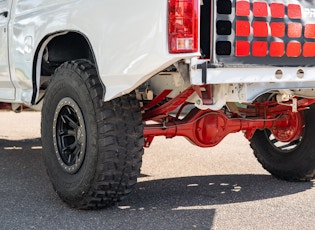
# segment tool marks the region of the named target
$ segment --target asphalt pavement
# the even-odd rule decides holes
[[[156,138],[153,142],[151,147],[145,150],[141,177],[133,193],[126,199],[114,207],[103,210],[91,211],[83,211],[71,209],[59,199],[53,190],[43,164],[41,156],[40,123],[40,112],[25,112],[17,114],[10,112],[0,112],[0,229],[142,229],[146,230],[169,229],[283,229],[315,229],[315,182],[293,183],[277,180],[264,170],[254,157],[247,141],[241,133],[229,135],[224,141],[214,148],[201,148],[194,146],[183,138],[166,139],[162,137]]]

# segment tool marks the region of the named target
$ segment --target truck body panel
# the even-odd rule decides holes
[[[230,5],[218,4],[205,0],[200,8],[207,6],[206,10],[212,12],[201,23],[201,48],[204,48],[204,27],[210,27],[206,41],[210,42],[207,53],[209,59],[198,59],[199,53],[170,54],[168,50],[168,27],[167,14],[168,8],[167,1],[152,1],[138,0],[132,4],[126,0],[122,2],[110,1],[73,1],[69,0],[51,1],[43,1],[19,0],[13,2],[12,10],[6,20],[10,19],[8,28],[9,48],[10,75],[12,83],[6,80],[3,84],[3,101],[30,104],[35,102],[39,99],[40,81],[41,76],[40,67],[43,61],[37,57],[43,55],[45,47],[50,40],[65,33],[74,32],[82,35],[89,44],[105,89],[104,100],[108,100],[130,92],[169,66],[181,60],[191,61],[190,81],[192,85],[211,84],[243,84],[242,88],[251,87],[251,91],[255,88],[257,92],[246,92],[245,100],[241,99],[236,100],[244,103],[251,101],[263,93],[273,90],[289,88],[295,90],[315,88],[314,73],[311,56],[312,50],[308,52],[301,50],[299,57],[288,57],[285,51],[276,57],[271,57],[268,52],[272,52],[269,48],[263,56],[257,56],[250,47],[247,55],[239,54],[236,48],[239,42],[244,42],[248,45],[253,46],[255,42],[264,42],[271,46],[272,41],[286,45],[291,42],[299,42],[303,47],[303,42],[307,42],[312,47],[312,33],[303,30],[302,38],[290,37],[291,32],[287,29],[283,38],[272,36],[272,22],[307,26],[312,29],[313,21],[312,6],[310,2],[292,0],[284,1],[280,5],[287,8],[282,18],[274,19],[271,10],[275,3],[271,1],[263,1],[268,10],[266,16],[254,15],[254,3],[247,1],[232,1]],[[251,6],[248,16],[239,15],[238,2],[247,3]],[[257,35],[255,22],[266,22],[267,35]],[[289,18],[290,6],[300,6],[301,14],[300,18]],[[236,27],[238,22],[247,22],[249,26],[246,36]],[[266,83],[269,87],[264,87],[264,91],[259,90],[260,83]],[[197,67],[206,63],[206,72]],[[229,47],[220,49],[223,44]],[[37,99],[33,100],[35,90]],[[221,51],[228,49],[228,54]],[[5,5],[10,12],[10,6]],[[4,1],[6,5],[10,1]]]
[[[6,101],[14,100],[15,96],[15,90],[12,84],[10,77],[9,65],[8,52],[8,32],[7,34],[9,19],[9,12],[11,8],[11,1],[1,1],[0,4],[0,99]]]
[[[96,60],[100,77],[106,87],[105,100],[108,100],[131,91],[152,76],[172,64],[183,58],[195,57],[199,54],[169,54],[167,43],[167,1],[152,1],[138,0],[132,4],[126,0],[121,2],[113,1],[72,1],[68,0],[54,1],[21,1],[15,1],[10,23],[10,36],[13,41],[10,45],[11,61],[11,69],[13,82],[19,92],[15,101],[30,104],[32,96],[33,64],[37,49],[41,49],[41,43],[51,35],[70,31],[82,34],[86,38],[90,45]],[[40,74],[37,70],[37,85],[39,85]]]

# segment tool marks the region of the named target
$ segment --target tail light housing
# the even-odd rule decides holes
[[[198,21],[199,15],[199,9],[198,0],[168,0],[168,18],[169,52],[172,53],[185,53],[198,52],[199,42],[198,44],[199,29]]]

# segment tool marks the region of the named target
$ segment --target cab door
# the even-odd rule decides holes
[[[9,64],[8,49],[8,26],[12,0],[0,0],[0,100],[11,100],[15,98],[15,89],[11,81]]]

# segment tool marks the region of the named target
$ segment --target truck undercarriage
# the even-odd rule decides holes
[[[310,105],[314,103],[315,99],[297,98],[293,98],[285,103],[280,103],[273,101],[271,96],[270,100],[262,101],[258,101],[238,107],[238,103],[230,103],[225,107],[220,110],[214,111],[209,109],[201,110],[195,107],[185,115],[182,114],[183,109],[190,104],[186,102],[191,95],[197,91],[202,99],[205,94],[204,103],[212,102],[211,92],[201,91],[201,88],[211,90],[211,85],[203,86],[191,86],[176,97],[155,108],[153,108],[164,100],[171,90],[165,90],[142,108],[144,121],[154,120],[157,124],[146,124],[144,128],[145,148],[149,146],[155,136],[163,136],[170,138],[177,136],[183,136],[189,139],[193,143],[201,147],[212,147],[216,145],[227,135],[235,132],[244,131],[246,138],[250,140],[257,129],[269,129],[277,140],[284,142],[291,142],[300,138],[303,132],[304,124],[303,116],[301,115],[301,111],[308,109]],[[177,107],[179,109],[175,115],[171,115]]]

